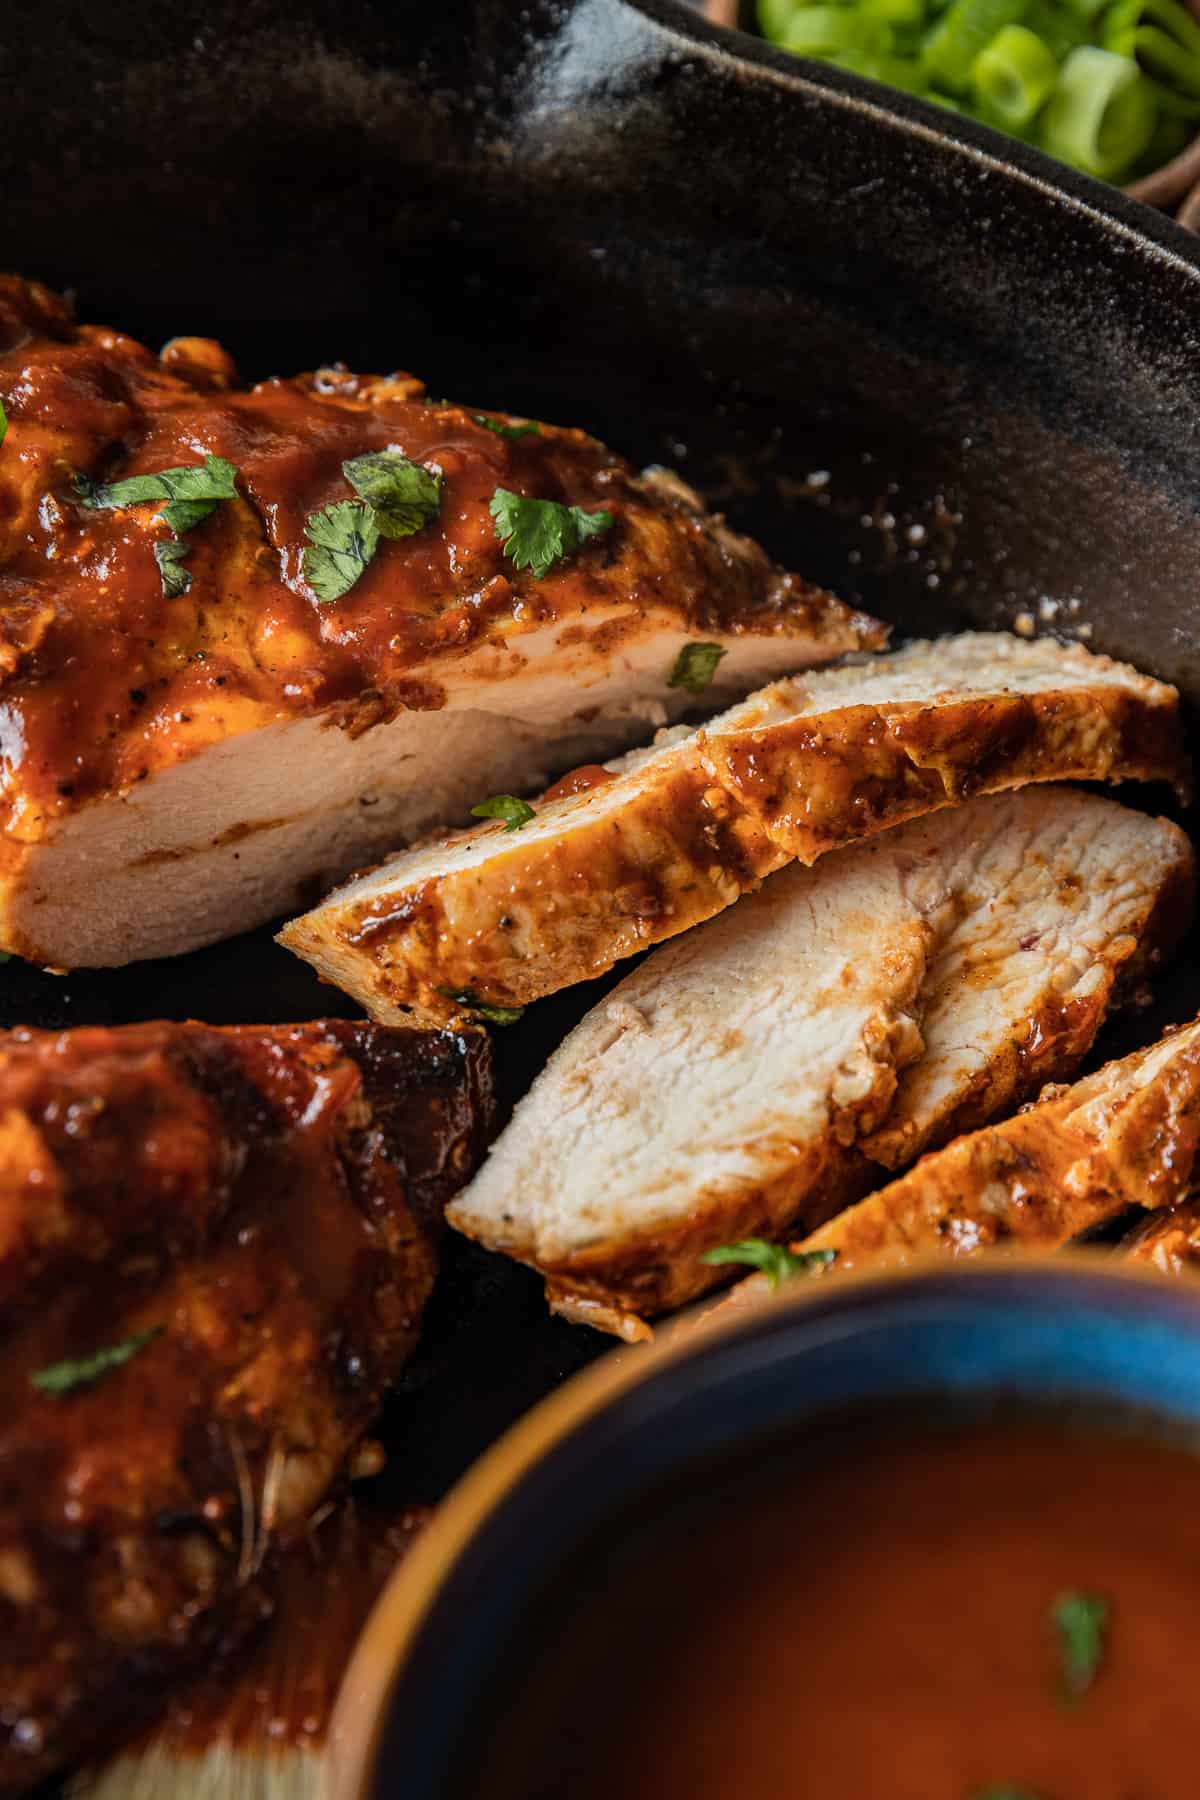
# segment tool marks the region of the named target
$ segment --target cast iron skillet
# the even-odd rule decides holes
[[[203,8],[70,3],[9,8],[0,161],[4,264],[78,291],[79,313],[160,341],[179,332],[223,336],[252,376],[343,358],[362,368],[410,367],[439,393],[587,426],[637,459],[672,463],[782,558],[914,633],[1008,622],[1040,608],[1200,699],[1200,264],[1194,239],[1152,213],[994,134],[717,29],[665,0],[401,0],[207,0]],[[509,1420],[604,1343],[547,1318],[534,1280],[455,1242],[421,1351],[389,1413],[390,1479],[399,1498],[432,1501]],[[10,964],[0,977],[3,1022],[61,1023],[194,1015],[215,1021],[290,1019],[352,1008],[261,934],[172,963],[56,980]],[[546,1001],[496,1043],[506,1092],[516,1094],[595,992]],[[1160,1011],[1125,1036],[1200,1005],[1200,978],[1185,959]]]

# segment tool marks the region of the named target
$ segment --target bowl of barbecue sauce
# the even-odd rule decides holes
[[[660,1349],[619,1353],[570,1383],[518,1426],[465,1478],[379,1604],[347,1677],[333,1731],[334,1800],[783,1800],[1186,1800],[1200,1788],[1200,1290],[1078,1256],[862,1279],[819,1279],[716,1327],[679,1331]]]

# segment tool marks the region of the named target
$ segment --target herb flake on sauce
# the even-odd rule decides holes
[[[380,534],[391,539],[401,539],[412,535],[438,516],[443,478],[398,451],[389,449],[364,455],[345,461],[342,466],[344,476],[361,500],[372,510]]]
[[[504,438],[512,440],[519,439],[528,435],[541,435],[541,426],[532,420],[520,423],[507,423],[479,413],[471,415],[473,422]]]
[[[136,1357],[163,1329],[163,1325],[154,1325],[117,1344],[99,1349],[80,1358],[66,1359],[32,1373],[30,1377],[31,1384],[42,1392],[56,1396],[66,1395],[81,1387],[91,1386],[108,1374]]]
[[[576,506],[522,496],[498,486],[489,505],[497,537],[516,569],[529,568],[536,580],[541,580],[557,562],[578,550],[585,541],[611,528],[615,522],[613,514],[604,509],[590,514]]]
[[[380,529],[374,511],[363,502],[347,500],[333,503],[311,516],[304,527],[309,544],[303,552],[302,567],[304,577],[320,602],[326,604],[336,601],[353,588],[374,556],[380,537]]]
[[[701,1261],[711,1266],[737,1264],[750,1266],[765,1274],[773,1288],[801,1273],[817,1274],[835,1262],[837,1252],[832,1249],[794,1252],[762,1239],[753,1238],[711,1249],[703,1254]]]
[[[1050,1621],[1059,1643],[1061,1662],[1063,1698],[1072,1705],[1093,1685],[1103,1662],[1110,1611],[1109,1600],[1098,1594],[1071,1590],[1059,1594],[1053,1602],[1050,1611]]]
[[[694,694],[703,693],[712,682],[718,665],[726,654],[725,648],[715,643],[699,642],[685,645],[680,651],[667,682],[668,686],[675,689],[684,689]]]
[[[519,797],[504,794],[494,796],[472,807],[471,816],[482,819],[503,820],[506,832],[517,831],[537,817],[534,808]]]

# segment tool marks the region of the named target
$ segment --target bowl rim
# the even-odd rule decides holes
[[[461,1555],[509,1495],[551,1451],[579,1427],[690,1358],[728,1347],[769,1327],[769,1321],[803,1311],[870,1312],[879,1304],[945,1298],[985,1305],[998,1286],[1065,1289],[1076,1300],[1102,1303],[1133,1299],[1136,1310],[1200,1322],[1200,1279],[1185,1274],[1168,1278],[1152,1267],[1119,1261],[1108,1249],[1078,1249],[1049,1255],[995,1251],[977,1262],[952,1262],[934,1251],[899,1269],[871,1270],[791,1285],[721,1314],[683,1314],[659,1329],[653,1344],[621,1346],[566,1381],[511,1426],[460,1478],[380,1594],[360,1634],[340,1688],[329,1729],[325,1800],[368,1800],[392,1698],[421,1629]]]

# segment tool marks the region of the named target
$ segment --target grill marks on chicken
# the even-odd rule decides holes
[[[728,531],[684,485],[662,471],[643,476],[581,431],[543,425],[519,437],[501,435],[468,408],[429,400],[415,378],[356,376],[339,367],[243,389],[226,353],[208,340],[176,340],[158,357],[119,332],[74,324],[62,302],[36,285],[0,276],[0,396],[10,421],[0,467],[0,944],[49,965],[108,964],[175,953],[303,905],[314,878],[328,881],[435,824],[461,821],[487,793],[540,786],[560,768],[620,749],[697,703],[668,680],[683,645],[705,639],[725,647],[708,704],[722,704],[775,674],[883,643],[886,629],[775,566],[757,545]],[[331,503],[355,500],[342,463],[391,448],[442,476],[439,515],[408,538],[383,541],[353,588],[321,605],[303,576],[306,520]],[[167,598],[153,552],[172,536],[157,504],[86,508],[72,486],[75,474],[105,482],[201,463],[210,454],[237,468],[237,491],[189,533],[189,592]],[[488,508],[497,488],[612,515],[614,524],[536,579],[505,554]]]
[[[1190,916],[1193,854],[1179,829],[1078,790],[1049,788],[981,799],[898,828],[816,865],[782,871],[733,911],[653,954],[586,1017],[550,1060],[477,1176],[447,1211],[457,1229],[540,1269],[558,1311],[632,1337],[645,1317],[678,1305],[725,1277],[699,1260],[707,1249],[747,1236],[813,1228],[926,1147],[1028,1098],[1048,1079],[1073,1073],[1103,1020],[1117,986],[1135,986]]]
[[[287,926],[280,939],[380,1018],[447,1017],[472,1001],[512,1008],[608,969],[617,961],[712,918],[791,860],[810,864],[826,852],[975,794],[1056,779],[1184,779],[1176,692],[1082,648],[989,634],[967,634],[838,669],[778,682],[691,734],[671,733],[658,747],[589,773],[584,791],[542,800],[535,820],[516,832],[490,826],[396,857]]]
[[[486,1041],[334,1022],[260,1029],[158,1024],[51,1034],[20,1030],[0,1037],[0,1116],[6,1136],[0,1223],[0,1695],[0,1789],[27,1786],[156,1701],[164,1685],[261,1617],[267,1598],[260,1577],[270,1551],[302,1532],[353,1453],[413,1344],[436,1265],[434,1237],[445,1202],[479,1160],[492,1111]],[[32,1374],[153,1333],[125,1363],[61,1393],[39,1391]]]

